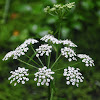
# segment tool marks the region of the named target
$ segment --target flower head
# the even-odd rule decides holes
[[[76,54],[77,53],[73,52],[75,51],[70,48],[66,47],[62,48],[61,49],[61,54],[67,58],[68,58],[69,61],[76,60],[78,59],[75,58]]]
[[[64,45],[66,45],[70,47],[77,47],[77,45],[76,45],[71,41],[67,39],[65,40],[60,40],[60,44],[61,43]]]
[[[9,60],[7,59],[13,56],[13,59],[16,59],[22,55],[25,55],[25,51],[26,52],[29,50],[28,45],[31,44],[37,43],[38,41],[34,39],[27,39],[24,43],[17,47],[15,50],[8,52],[2,60]]]
[[[58,4],[54,4],[52,8],[49,7],[51,6],[46,6],[48,7],[44,8],[44,12],[48,13],[52,14],[50,13],[57,14],[58,14],[59,11],[62,11],[70,9],[73,7],[75,2],[71,2],[73,3],[68,3],[64,5]]]
[[[43,56],[45,53],[48,57],[50,52],[51,54],[51,49],[53,47],[48,45],[48,44],[44,44],[40,46],[38,47],[40,48],[36,49],[37,52],[36,57],[40,56],[38,55]]]
[[[38,72],[37,72],[33,75],[35,75],[34,81],[39,81],[37,82],[37,86],[38,86],[46,84],[44,85],[49,86],[50,80],[53,80],[55,78],[50,75],[54,74],[53,70],[52,72],[51,69],[47,69],[47,67],[45,65],[43,68],[39,68]]]
[[[35,39],[30,38],[26,40],[25,40],[24,44],[26,44],[26,45],[38,43],[39,42]]]
[[[22,82],[20,83],[25,84],[25,81],[28,81],[30,79],[26,77],[30,74],[27,73],[28,69],[23,68],[25,67],[22,68],[18,67],[18,69],[14,71],[9,72],[12,74],[8,79],[9,81],[10,79],[10,85],[13,81],[14,82],[14,86],[16,86],[18,82],[19,83]]]
[[[8,52],[2,60],[5,61],[3,60],[8,60],[8,58],[12,57],[12,56],[14,53],[14,51],[9,51],[11,52]]]
[[[26,52],[30,49],[26,46],[28,45],[24,43],[22,44],[15,49],[13,55],[13,59],[16,59],[22,55],[25,55],[25,51]]]
[[[70,3],[65,4],[65,7],[71,8],[75,6],[74,4],[76,3],[74,2]]]
[[[87,55],[85,54],[78,54],[77,56],[81,59],[83,60],[81,61],[85,63],[85,66],[89,67],[87,66],[89,66],[93,67],[91,66],[94,66],[94,60]]]
[[[68,69],[64,69],[63,77],[64,76],[66,76],[66,84],[69,85],[69,84],[76,85],[78,88],[79,82],[83,82],[84,77],[82,75],[79,71],[81,69],[77,68],[76,69],[73,67],[68,66]]]
[[[60,43],[58,39],[56,39],[53,35],[47,34],[49,35],[46,35],[39,40],[41,40],[47,42],[52,42],[54,44],[59,44]]]
[[[46,6],[48,7],[44,8],[44,12],[46,12],[46,13],[50,10],[50,6]]]

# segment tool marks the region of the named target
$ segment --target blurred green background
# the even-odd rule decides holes
[[[15,69],[19,66],[28,68],[27,67],[27,66],[15,60],[9,59],[11,60],[5,61],[3,63],[2,59],[6,53],[14,49],[19,45],[24,42],[25,39],[30,38],[37,38],[37,39],[43,36],[48,33],[49,30],[55,31],[56,29],[57,18],[44,13],[43,9],[48,5],[53,6],[53,4],[60,3],[64,4],[70,2],[74,1],[75,3],[75,7],[68,13],[67,17],[64,21],[63,19],[62,30],[62,39],[67,39],[65,38],[71,39],[74,43],[78,45],[78,48],[76,49],[77,53],[85,53],[94,59],[95,63],[95,67],[86,67],[82,64],[77,65],[76,67],[79,67],[85,78],[83,83],[80,84],[79,89],[75,86],[68,86],[65,84],[65,80],[61,75],[57,76],[56,87],[54,95],[54,100],[100,100],[100,47],[100,15],[100,1],[98,0],[0,0],[0,100],[47,100],[47,87],[43,86],[39,87],[37,87],[35,82],[33,81],[34,77],[35,76],[30,76],[30,81],[28,82],[24,85],[19,84],[15,87],[9,83],[8,78],[10,75],[10,71]],[[59,63],[60,68],[63,64],[65,65],[63,58]],[[34,73],[34,69],[29,67],[30,71],[30,73]],[[29,53],[30,56],[32,53],[32,51],[31,51],[27,53]],[[28,58],[24,58],[25,61]]]

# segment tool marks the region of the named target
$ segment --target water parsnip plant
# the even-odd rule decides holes
[[[56,32],[52,34],[54,34],[55,35],[48,34],[44,36],[38,40],[31,38],[28,39],[14,50],[7,53],[3,59],[2,59],[3,61],[7,60],[12,57],[17,60],[27,65],[27,69],[23,67],[18,67],[18,69],[9,73],[13,74],[7,79],[10,80],[10,83],[14,83],[14,87],[15,86],[19,83],[25,84],[26,81],[29,81],[28,75],[29,77],[28,69],[29,71],[28,66],[30,66],[36,69],[38,71],[34,73],[35,78],[33,80],[37,82],[37,86],[39,86],[43,85],[48,86],[48,100],[53,100],[54,89],[55,85],[54,83],[55,75],[57,75],[57,73],[56,72],[61,70],[63,69],[64,71],[62,75],[63,76],[65,77],[66,81],[65,85],[70,85],[68,84],[74,85],[78,87],[80,82],[83,82],[84,78],[79,68],[74,68],[74,65],[81,63],[81,62],[78,62],[78,59],[82,59],[82,63],[83,61],[85,64],[85,66],[94,66],[94,62],[92,58],[85,54],[77,54],[73,49],[79,47],[70,40],[66,39],[67,40],[62,40],[61,37],[61,20],[64,16],[67,10],[71,9],[74,5],[74,1],[73,3],[69,3],[64,5],[58,4],[54,5],[51,9],[48,5],[44,10],[45,12],[49,14],[54,16],[54,15],[58,16],[58,17],[60,21],[59,26]],[[59,59],[61,59],[61,57],[62,57],[68,60],[68,62],[73,62],[71,61],[77,62],[72,65],[71,65],[64,67],[63,64],[60,68],[54,69],[54,68]],[[32,65],[20,59],[20,56],[24,56],[24,55],[26,56],[38,66],[36,66]],[[39,63],[35,61],[34,57],[30,57],[26,54],[28,51],[29,49],[29,45],[33,51],[33,55],[36,56],[36,57],[40,63],[39,65]],[[52,63],[51,64],[52,57],[51,55],[53,52],[56,53],[56,58],[54,62]],[[43,63],[42,58],[44,56],[45,56],[49,59],[45,59],[47,63]],[[43,43],[37,48],[36,49],[35,45],[40,44],[38,43]],[[58,39],[54,37],[57,33]]]

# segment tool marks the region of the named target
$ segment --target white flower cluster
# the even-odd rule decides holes
[[[48,34],[49,35],[46,35],[39,40],[41,40],[46,42],[50,42],[49,41],[53,43],[54,44],[59,44],[61,42],[52,35]]]
[[[50,8],[50,6],[46,6],[48,7],[44,8],[44,12],[47,12],[45,13],[49,12]]]
[[[17,85],[17,83],[20,83],[21,82],[22,84],[25,84],[25,81],[28,81],[30,79],[25,76],[28,76],[29,74],[27,73],[28,69],[26,69],[24,67],[23,68],[18,67],[18,70],[12,71],[10,73],[13,74],[8,78],[8,80],[11,80],[10,82],[10,84],[15,81],[14,86],[16,86]],[[12,79],[12,80],[11,80]]]
[[[37,72],[33,75],[35,75],[34,81],[39,81],[37,82],[37,86],[38,86],[46,84],[44,85],[49,86],[50,79],[51,80],[53,80],[55,78],[50,75],[54,74],[53,70],[52,72],[51,69],[47,69],[47,67],[45,65],[43,68],[39,68],[38,72]]]
[[[48,57],[50,52],[51,54],[51,49],[53,47],[48,45],[48,44],[44,44],[40,46],[38,47],[40,48],[36,49],[37,52],[36,57],[38,57],[40,56],[38,55],[43,56],[45,53]]]
[[[57,11],[62,10],[66,10],[72,8],[74,6],[75,2],[71,2],[73,3],[68,3],[64,5],[58,4],[54,4],[54,5],[51,9],[50,6],[47,6],[45,9],[44,7],[44,12],[49,13],[53,13],[51,12],[57,13]]]
[[[28,38],[30,39],[25,40],[24,44],[29,45],[30,44],[34,44],[38,42],[36,39]]]
[[[52,42],[54,44],[60,44],[67,45],[71,47],[77,47],[77,45],[76,45],[71,41],[67,39],[65,40],[60,40],[56,39],[53,35],[47,34],[49,35],[46,35],[39,40],[41,40],[47,42]]]
[[[76,3],[74,2],[70,3],[65,4],[65,7],[71,8],[75,6],[74,4]]]
[[[12,57],[12,56],[14,53],[14,51],[9,51],[11,52],[8,52],[2,60],[5,61],[3,60],[8,60],[8,58]]]
[[[74,6],[75,2],[71,2],[73,3],[68,3],[64,5],[58,4],[54,4],[54,7],[57,9],[70,8],[72,8]]]
[[[39,42],[37,40],[33,39],[27,39],[24,43],[17,47],[15,50],[8,52],[2,60],[9,60],[7,59],[13,56],[13,59],[16,59],[22,55],[25,55],[25,52],[27,52],[29,48],[28,49],[28,45],[32,43],[33,44]]]
[[[74,52],[75,51],[70,48],[66,47],[62,48],[61,49],[61,54],[67,58],[68,58],[68,61],[76,60],[77,61],[76,57],[75,59],[76,53]]]
[[[80,54],[76,55],[81,59],[82,59],[82,63],[83,61],[87,67],[89,66],[93,67],[91,66],[96,66],[94,64],[94,60],[87,55],[85,54]]]
[[[67,39],[65,40],[60,40],[60,43],[64,44],[62,45],[67,45],[71,47],[77,47],[77,45],[76,45],[71,41]]]
[[[83,82],[84,77],[82,75],[79,71],[81,69],[77,68],[76,69],[73,67],[68,66],[68,69],[64,69],[63,77],[64,76],[66,76],[66,84],[69,85],[69,84],[76,85],[78,87],[79,86],[79,82]]]

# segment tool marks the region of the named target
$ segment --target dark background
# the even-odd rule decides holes
[[[71,39],[74,43],[78,45],[78,47],[76,50],[77,53],[84,53],[88,55],[93,58],[95,62],[95,66],[93,67],[85,67],[82,63],[77,66],[75,66],[80,68],[85,78],[83,83],[80,84],[79,89],[75,86],[68,86],[65,84],[65,80],[61,76],[57,76],[56,88],[56,92],[54,94],[54,100],[100,100],[100,52],[100,32],[99,34],[100,28],[100,1],[98,0],[0,0],[0,100],[47,100],[47,87],[37,87],[35,82],[33,81],[34,77],[35,76],[30,76],[30,81],[26,82],[26,84],[24,85],[19,84],[15,87],[11,84],[9,83],[8,78],[10,75],[10,71],[15,69],[19,66],[23,66],[27,68],[27,66],[15,60],[10,59],[7,61],[2,62],[2,59],[6,53],[14,49],[19,45],[24,42],[25,39],[30,38],[37,38],[37,39],[43,36],[48,33],[49,30],[55,31],[56,29],[57,18],[44,13],[43,9],[48,5],[53,6],[54,3],[60,3],[64,4],[68,2],[75,1],[75,7],[68,13],[67,18],[66,20],[63,20],[62,25],[62,39],[67,39],[65,38]],[[66,63],[62,60],[59,62],[59,66],[61,66]],[[28,68],[30,69],[30,73],[34,73],[34,69],[32,68]],[[31,56],[32,51],[31,51],[27,53]],[[24,60],[28,60],[25,57]]]

